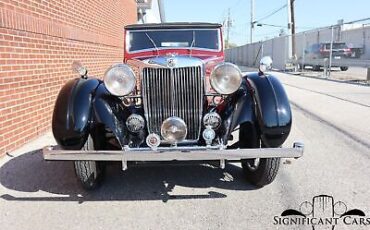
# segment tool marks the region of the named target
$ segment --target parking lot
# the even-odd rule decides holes
[[[104,185],[94,192],[83,191],[75,178],[72,162],[45,162],[42,158],[40,147],[54,143],[53,136],[49,133],[1,159],[0,170],[0,223],[2,229],[167,229],[292,229],[292,226],[275,226],[273,218],[289,208],[298,208],[301,203],[321,194],[333,196],[335,200],[345,202],[348,208],[358,208],[369,214],[370,168],[370,131],[369,127],[370,121],[370,87],[280,73],[276,73],[285,86],[293,107],[293,127],[292,132],[285,146],[289,146],[296,140],[304,141],[306,149],[303,157],[297,160],[282,160],[280,171],[274,183],[263,188],[258,189],[245,182],[240,165],[231,163],[223,170],[210,165],[188,166],[154,166],[129,168],[127,172],[122,172],[120,163],[108,165]],[[312,226],[300,226],[295,229],[312,229]],[[368,229],[368,226],[357,226],[356,229]]]

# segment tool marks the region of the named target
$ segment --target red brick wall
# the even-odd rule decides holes
[[[102,76],[107,67],[113,63],[122,62],[123,56],[123,29],[124,25],[136,22],[136,0],[130,0],[42,0],[0,0],[0,156],[16,148],[50,129],[52,112],[57,93],[63,84],[68,80],[77,77],[71,70],[71,63],[75,60],[81,61],[88,69],[90,74]]]

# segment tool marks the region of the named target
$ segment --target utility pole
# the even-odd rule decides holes
[[[295,58],[296,53],[296,49],[295,32],[296,34],[295,27],[295,18],[294,1],[296,0],[290,0],[291,20],[291,29],[292,37],[291,35],[292,43],[292,57]]]
[[[288,28],[288,59],[291,59],[292,57],[292,25],[291,8],[291,0],[287,0],[287,4],[288,8],[287,12],[288,16],[288,26],[287,24]]]
[[[230,40],[230,31],[232,24],[230,13],[230,7],[228,10],[228,15],[226,24],[227,26],[227,36],[226,45],[225,43],[226,48],[229,48]]]
[[[254,0],[251,0],[251,9],[250,13],[251,11],[250,31],[250,43],[253,43],[253,39],[254,27],[255,22],[254,21]]]

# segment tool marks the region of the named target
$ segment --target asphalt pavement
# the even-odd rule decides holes
[[[291,146],[294,141],[301,140],[306,146],[304,156],[297,160],[283,160],[278,176],[272,184],[259,189],[247,183],[238,164],[229,164],[224,170],[207,165],[199,166],[157,166],[129,168],[127,172],[122,172],[119,163],[108,166],[103,186],[92,192],[86,192],[81,189],[74,175],[72,162],[46,162],[42,159],[40,147],[54,143],[53,136],[49,133],[12,153],[0,160],[0,225],[2,229],[170,229],[313,229],[308,225],[292,226],[276,225],[274,218],[287,209],[298,209],[304,201],[313,202],[313,197],[324,194],[334,198],[335,202],[341,201],[346,204],[347,209],[360,209],[370,218],[370,150],[369,145],[370,124],[369,119],[370,87],[351,85],[335,82],[277,73],[278,77],[284,84],[292,104],[293,114],[293,128],[285,146]],[[370,226],[350,226],[342,224],[335,229],[370,229]]]
[[[299,72],[300,75],[304,76],[313,77],[326,78],[334,80],[344,81],[351,82],[356,82],[360,83],[365,84],[367,79],[367,68],[361,67],[356,67],[350,66],[348,70],[346,71],[342,71],[337,67],[333,67],[331,70],[330,76],[325,76],[324,70],[322,69],[319,71],[313,71],[312,68],[306,68],[303,72]]]

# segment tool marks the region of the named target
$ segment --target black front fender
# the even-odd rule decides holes
[[[244,79],[241,86],[239,90],[232,95],[226,99],[225,104],[218,107],[225,108],[223,109],[219,109],[223,122],[222,129],[219,131],[222,137],[223,143],[226,143],[234,129],[239,125],[246,123],[248,123],[254,126],[255,120],[255,116],[254,101],[246,80]]]
[[[92,106],[93,95],[100,82],[96,79],[85,79],[79,78],[68,81],[60,91],[55,104],[52,121],[52,129],[54,137],[58,144],[65,149],[81,149],[85,142],[88,134],[88,129]]]
[[[284,143],[290,133],[292,122],[292,115],[289,100],[283,86],[277,78],[271,75],[263,75],[261,76],[257,73],[247,75],[247,79],[254,91],[254,96],[256,103],[256,114],[261,134],[262,143],[267,147],[279,147]]]
[[[96,95],[93,102],[94,122],[104,125],[108,129],[113,132],[117,140],[121,146],[127,145],[127,140],[125,140],[125,134],[127,133],[125,130],[125,123],[127,118],[130,114],[130,110],[122,104],[122,102],[119,98],[114,96],[110,94],[104,84],[99,85],[98,89],[96,91]]]
[[[243,140],[260,137],[265,147],[279,147],[285,142],[291,130],[292,118],[291,110],[288,98],[282,85],[276,77],[270,75],[266,76],[261,76],[257,73],[252,73],[244,77],[242,85],[240,89],[232,95],[226,99],[225,105],[222,105],[223,109],[221,115],[223,119],[223,127],[220,132],[224,143],[228,140],[232,131],[239,125],[241,129],[248,127],[248,131],[242,131],[247,137]],[[257,136],[252,138],[252,135]]]

